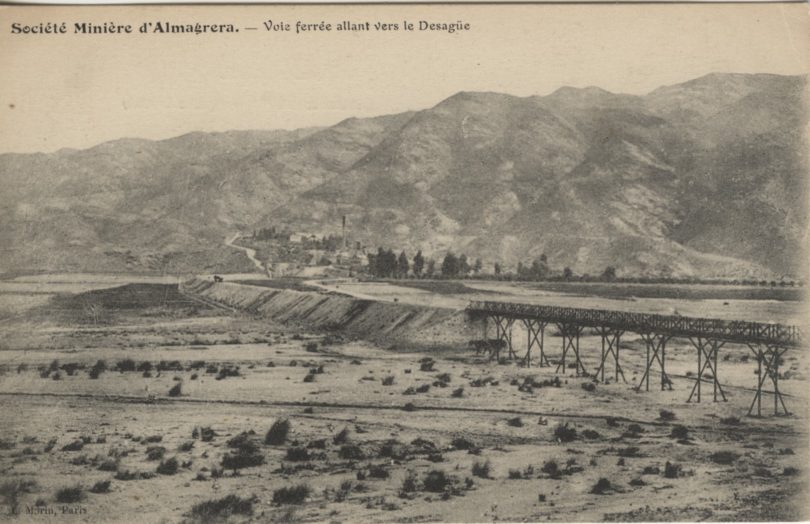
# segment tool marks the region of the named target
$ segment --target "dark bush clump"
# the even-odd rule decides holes
[[[688,428],[682,425],[676,425],[671,429],[670,437],[675,439],[684,440],[688,439],[689,435]]]
[[[196,520],[207,522],[226,521],[230,515],[252,515],[255,498],[247,499],[232,494],[220,499],[211,500],[194,505],[191,511],[191,516]]]
[[[611,483],[608,479],[604,478],[599,478],[596,484],[592,487],[591,492],[593,494],[604,494],[608,491],[612,489]]]
[[[426,491],[435,492],[443,492],[447,486],[452,482],[443,470],[435,469],[428,472],[423,479],[423,486]]]
[[[585,429],[582,433],[582,434],[584,438],[592,440],[599,439],[601,436],[597,431],[590,429]]]
[[[239,469],[258,466],[264,463],[264,456],[258,453],[254,453],[237,451],[237,452],[228,454],[222,457],[221,466],[225,469],[230,469],[235,471]]]
[[[194,445],[194,441],[188,441],[183,443],[177,448],[181,452],[187,452],[191,451]]]
[[[474,462],[472,466],[472,475],[481,478],[489,478],[491,470],[491,465],[488,460],[485,462]]]
[[[729,465],[733,463],[737,460],[738,456],[736,453],[729,451],[718,451],[709,456],[710,460],[718,464],[725,465]]]
[[[523,427],[524,424],[521,418],[522,417],[515,417],[507,420],[507,424],[512,427]]]
[[[391,375],[384,377],[382,380],[382,385],[385,386],[390,386],[394,384],[395,382],[395,377],[392,375]]]
[[[477,445],[473,442],[463,437],[456,437],[451,441],[451,445],[455,448],[459,450],[468,450],[472,449],[477,448]]]
[[[90,492],[97,494],[109,493],[110,489],[111,481],[109,480],[105,480],[103,481],[99,481],[94,484],[90,490]]]
[[[464,389],[463,387],[459,387],[459,388],[453,390],[452,394],[450,395],[454,398],[459,398],[463,397],[464,393]]]
[[[158,474],[165,475],[173,475],[177,473],[179,466],[179,464],[176,458],[173,457],[163,461],[157,466],[156,471]]]
[[[390,475],[388,471],[384,466],[380,465],[370,465],[368,475],[371,478],[384,479],[389,478]]]
[[[306,484],[299,484],[291,487],[283,487],[274,491],[273,496],[273,503],[278,505],[289,504],[302,504],[310,494],[311,488]]]
[[[147,450],[147,460],[154,461],[161,460],[164,456],[167,448],[160,446],[150,446]]]
[[[720,421],[721,424],[730,425],[735,425],[735,426],[740,424],[740,419],[737,417],[731,416],[729,417],[721,418]]]
[[[168,395],[171,397],[178,397],[181,395],[182,391],[182,384],[179,382],[176,384],[169,390]]]
[[[318,346],[317,342],[312,341],[314,342],[308,342],[305,346],[305,351],[313,353],[318,352]]]
[[[420,370],[425,372],[429,372],[434,371],[435,362],[431,357],[426,357],[420,360]]]
[[[339,453],[339,457],[343,459],[350,460],[356,460],[364,458],[364,454],[362,450],[359,446],[351,444],[341,446]]]
[[[665,421],[671,421],[676,419],[676,417],[675,413],[666,409],[661,409],[659,412],[659,419]]]
[[[576,429],[568,426],[568,422],[564,424],[559,424],[555,427],[554,432],[554,437],[557,441],[562,442],[570,442],[575,440],[577,435],[576,433]]]
[[[63,489],[58,490],[55,497],[57,502],[62,503],[75,503],[83,500],[85,496],[82,487],[78,485],[75,486],[62,488]]]
[[[306,448],[295,447],[287,448],[286,455],[286,460],[291,461],[306,461],[310,460],[310,456]]]
[[[673,464],[667,461],[665,465],[664,473],[664,477],[669,478],[676,478],[680,476],[681,469],[680,465]]]
[[[115,369],[120,372],[132,372],[136,370],[136,364],[134,360],[128,358],[117,362]]]
[[[334,444],[343,444],[347,442],[349,434],[350,433],[348,428],[344,428],[334,436],[333,441]]]
[[[62,451],[79,451],[83,448],[85,443],[81,440],[80,439],[72,442],[62,447]]]
[[[286,419],[280,419],[275,422],[268,431],[265,437],[265,444],[270,445],[280,445],[285,443],[290,429],[290,422]]]
[[[556,461],[552,460],[548,460],[542,465],[541,471],[546,474],[551,478],[556,479],[560,478],[562,473]]]

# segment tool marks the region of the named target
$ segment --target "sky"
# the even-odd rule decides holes
[[[334,124],[347,117],[373,116],[430,107],[459,91],[494,91],[523,96],[547,94],[562,86],[596,86],[615,92],[638,94],[714,72],[806,74],[810,63],[810,16],[807,4],[540,5],[278,6],[0,7],[0,152],[47,152],[66,147],[86,148],[108,140],[126,137],[162,139],[194,131],[221,131],[235,129],[287,129]],[[175,23],[233,23],[241,32],[232,34],[173,35],[139,34],[136,27],[151,20]],[[74,22],[131,24],[137,32],[130,35],[71,35]],[[454,33],[401,30],[403,21],[470,22],[470,30]],[[342,21],[399,23],[398,32],[336,32],[335,24]],[[11,26],[65,21],[69,34],[12,35]],[[333,24],[332,32],[295,34],[294,25],[296,21]],[[262,23],[268,20],[292,24],[292,32],[265,31]]]

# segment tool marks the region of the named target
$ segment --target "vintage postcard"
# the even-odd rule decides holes
[[[807,521],[809,380],[807,309],[809,11],[806,3],[718,4],[305,5],[0,7],[0,522],[420,522]]]

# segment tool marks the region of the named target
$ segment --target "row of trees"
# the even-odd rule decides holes
[[[378,248],[377,253],[368,254],[368,271],[372,276],[380,278],[463,278],[473,277],[483,279],[515,281],[555,281],[610,282],[662,284],[692,284],[737,285],[781,287],[788,286],[802,286],[804,282],[788,280],[778,281],[752,280],[700,279],[693,277],[680,278],[676,277],[619,277],[616,267],[608,266],[598,275],[577,275],[568,267],[564,267],[562,271],[556,271],[549,265],[547,257],[544,253],[529,264],[518,263],[515,271],[505,271],[501,263],[495,263],[492,273],[483,273],[483,261],[478,257],[471,263],[465,254],[456,255],[451,252],[446,254],[438,266],[435,260],[425,258],[420,249],[411,260],[404,250],[398,255],[391,249]]]

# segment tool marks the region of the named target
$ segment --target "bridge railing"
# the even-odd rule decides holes
[[[516,318],[531,319],[560,324],[574,324],[585,327],[606,327],[645,334],[652,333],[686,337],[702,337],[741,343],[756,343],[777,345],[785,347],[796,346],[802,343],[802,332],[797,326],[743,321],[731,321],[716,319],[670,315],[650,314],[607,310],[538,305],[507,302],[473,301],[467,307],[467,311],[501,315]]]

